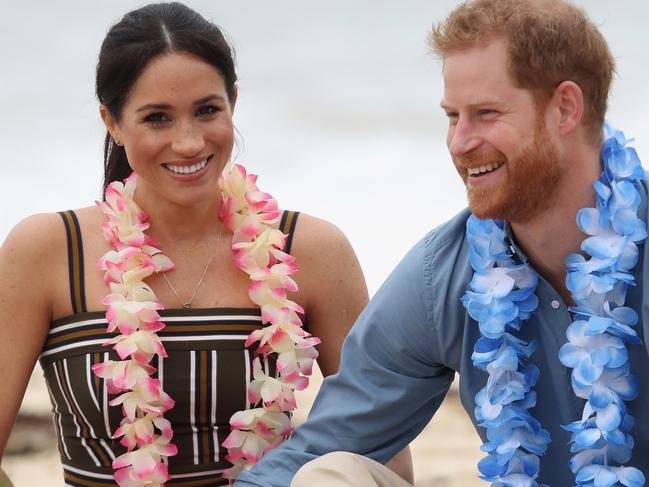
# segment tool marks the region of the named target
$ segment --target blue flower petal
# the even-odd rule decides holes
[[[592,316],[588,321],[587,325],[586,325],[584,334],[587,336],[591,336],[595,335],[600,334],[608,330],[610,326],[614,325],[614,320],[610,318],[606,318],[597,316]]]
[[[613,399],[613,395],[609,389],[609,388],[599,384],[595,384],[591,391],[588,399],[593,408],[598,409],[602,409],[608,407]]]
[[[601,433],[599,429],[593,428],[590,428],[577,432],[574,437],[574,441],[580,446],[584,446],[589,447],[593,445],[601,438]]]
[[[628,307],[620,306],[612,310],[608,311],[610,308],[610,304],[606,303],[605,308],[608,312],[609,316],[622,323],[631,326],[635,326],[638,321],[638,314],[632,308]]]
[[[603,431],[611,431],[615,429],[620,425],[621,421],[621,415],[619,410],[616,404],[612,403],[609,406],[601,410],[597,411],[596,418],[596,423],[599,429]]]
[[[594,208],[582,208],[577,215],[577,225],[583,232],[589,235],[599,235],[603,229],[600,224],[600,211]],[[633,215],[635,218],[635,213]]]
[[[624,467],[616,470],[617,477],[620,483],[625,486],[630,487],[642,487],[645,483],[645,476],[639,469],[631,467]]]
[[[559,358],[562,364],[570,368],[575,368],[579,363],[585,353],[580,346],[578,347],[570,343],[565,343],[560,349],[559,354]]]

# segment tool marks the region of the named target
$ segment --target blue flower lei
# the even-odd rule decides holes
[[[624,305],[627,289],[635,283],[632,271],[638,260],[638,244],[647,237],[646,223],[636,215],[642,199],[634,184],[645,176],[635,149],[628,147],[623,133],[605,125],[605,141],[602,148],[603,173],[595,183],[596,208],[584,208],[577,214],[577,226],[589,236],[582,242],[581,249],[591,257],[587,261],[580,253],[568,256],[566,284],[576,306],[569,308],[575,318],[567,330],[568,342],[561,347],[559,357],[562,364],[572,369],[572,385],[575,395],[586,400],[581,419],[563,427],[572,432],[572,458],[569,465],[574,474],[577,486],[598,487],[624,486],[642,487],[646,479],[639,469],[621,466],[630,460],[634,441],[630,434],[634,421],[625,403],[638,395],[637,379],[630,373],[626,343],[640,343],[634,328],[638,321],[637,312]],[[546,451],[551,436],[528,411],[536,404],[535,386],[539,376],[539,368],[528,361],[536,346],[535,342],[527,343],[513,335],[538,307],[538,300],[535,294],[538,278],[531,266],[516,263],[505,241],[504,222],[491,220],[481,220],[472,215],[466,223],[470,263],[475,272],[462,301],[471,317],[477,321],[481,335],[475,344],[472,359],[474,366],[488,373],[487,385],[476,394],[475,416],[480,426],[486,428],[488,441],[481,448],[489,454],[477,464],[482,479],[492,482],[494,487],[539,487],[540,458]]]

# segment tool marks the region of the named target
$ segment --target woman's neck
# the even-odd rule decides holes
[[[221,193],[216,187],[212,198],[203,200],[193,205],[182,205],[156,194],[144,184],[138,184],[134,198],[137,203],[147,215],[150,226],[146,233],[162,245],[166,247],[173,246],[184,243],[195,244],[205,240],[205,239],[215,239],[221,225],[219,214],[221,203]]]

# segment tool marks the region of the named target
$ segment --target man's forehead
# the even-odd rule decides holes
[[[509,98],[515,86],[509,67],[509,54],[504,40],[496,39],[486,44],[483,43],[451,54],[444,59],[443,76],[444,93],[442,105],[451,105],[460,103],[464,106],[478,106],[488,104],[502,103]]]

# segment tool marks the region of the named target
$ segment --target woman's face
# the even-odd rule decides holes
[[[134,84],[123,109],[121,119],[116,122],[103,106],[101,113],[112,136],[124,146],[131,167],[139,176],[139,188],[148,194],[153,193],[180,205],[191,205],[206,201],[217,195],[217,180],[230,157],[233,144],[233,131],[232,114],[234,102],[228,99],[223,78],[217,69],[197,57],[182,53],[169,53],[153,60],[143,71]]]

